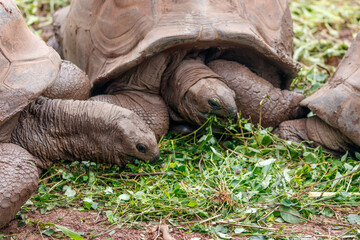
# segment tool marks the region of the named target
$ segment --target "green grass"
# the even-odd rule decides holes
[[[271,134],[269,129],[264,129],[253,126],[243,119],[233,124],[220,123],[214,116],[202,127],[204,132],[201,136],[192,135],[181,137],[170,134],[159,143],[162,150],[160,162],[152,165],[138,161],[124,169],[115,166],[86,162],[60,163],[50,169],[43,175],[39,185],[39,193],[22,208],[22,212],[32,209],[39,209],[43,213],[57,207],[75,207],[81,210],[94,210],[105,213],[110,227],[125,224],[135,226],[141,221],[147,222],[164,220],[173,225],[223,238],[234,236],[259,236],[252,239],[282,238],[283,232],[270,230],[273,224],[286,222],[291,223],[305,222],[317,216],[335,216],[335,206],[359,206],[360,197],[350,193],[358,193],[360,182],[359,162],[347,155],[337,159],[326,154],[319,148],[309,148],[302,144],[296,144],[280,140]],[[295,45],[294,59],[302,64],[303,68],[292,86],[310,94],[320,87],[334,72],[335,67],[326,64],[326,60],[332,57],[343,57],[350,44],[349,39],[341,40],[339,34],[342,30],[348,28],[354,34],[360,30],[360,5],[355,1],[296,0],[290,4],[294,19]],[[49,22],[49,15],[40,18],[36,16],[39,4],[50,11],[65,4],[65,1],[17,1],[27,19],[28,24],[43,24]],[[356,220],[359,215],[340,215],[338,222],[348,225]],[[314,198],[309,196],[309,192],[333,192],[334,196]],[[355,224],[348,228],[348,235],[359,235],[359,225]],[[211,126],[220,124],[226,129],[221,133],[213,133]],[[250,225],[262,228],[249,228],[244,225]],[[154,173],[159,175],[143,174]]]
[[[41,35],[41,28],[52,23],[52,15],[55,10],[65,6],[69,4],[69,1],[65,0],[15,0],[17,5],[23,14],[24,17],[27,24],[33,32],[39,36]]]
[[[294,42],[294,60],[300,62],[303,67],[293,85],[303,90],[308,96],[319,88],[334,72],[336,67],[326,64],[327,60],[334,58],[341,58],[345,53],[351,43],[351,39],[349,39],[349,35],[354,37],[360,30],[360,6],[357,0],[293,0],[290,5],[294,24],[294,31],[295,35]],[[341,39],[341,37],[347,37],[347,39]]]

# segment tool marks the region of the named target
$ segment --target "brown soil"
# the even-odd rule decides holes
[[[20,219],[12,220],[8,226],[0,231],[0,239],[2,234],[6,236],[3,240],[18,239],[34,240],[43,239],[54,239],[54,237],[50,237],[42,234],[46,229],[43,225],[45,223],[52,223],[67,227],[69,229],[75,232],[85,233],[81,236],[87,239],[110,239],[143,240],[152,239],[163,240],[162,235],[156,227],[149,224],[141,223],[133,223],[132,227],[121,227],[121,226],[105,224],[107,216],[101,215],[97,212],[93,212],[89,211],[83,212],[73,209],[57,208],[42,215],[38,211],[30,212],[25,215],[32,221],[27,221],[29,223],[19,227]],[[204,239],[210,239],[202,237],[199,233],[187,233],[182,230],[174,229],[169,233],[176,239],[182,239],[186,240],[197,237]],[[62,239],[67,239],[62,233]],[[56,231],[53,235],[57,233]]]
[[[342,59],[342,57],[338,57],[333,56],[325,58],[325,64],[337,67]]]
[[[38,239],[53,239],[57,238],[64,239],[69,239],[60,232],[55,231],[51,237],[42,234],[48,227],[44,227],[44,223],[52,223],[64,226],[75,232],[85,233],[81,236],[87,239],[109,239],[144,240],[168,240],[163,238],[162,234],[158,229],[158,224],[154,223],[129,223],[129,226],[109,225],[105,216],[93,211],[81,212],[75,209],[57,208],[42,215],[37,211],[33,211],[26,214],[26,216],[29,220],[23,226],[19,226],[20,219],[13,220],[8,226],[0,231],[0,239],[8,240],[17,239],[37,240]],[[360,226],[352,226],[348,223],[342,222],[336,219],[325,218],[316,216],[312,220],[312,222],[296,224],[277,223],[269,227],[279,229],[275,232],[278,237],[289,237],[293,236],[304,237],[311,239],[325,238],[332,239],[342,235],[347,232],[347,228],[356,228]],[[201,240],[216,239],[216,237],[193,232],[189,232],[173,227],[170,231],[170,235],[176,240],[190,240],[196,238]],[[348,215],[350,213],[354,213],[359,212],[360,208],[355,208],[343,209],[338,210],[338,218],[342,214]],[[231,238],[235,240],[250,239],[247,237],[235,237]],[[7,236],[2,238],[1,234]]]

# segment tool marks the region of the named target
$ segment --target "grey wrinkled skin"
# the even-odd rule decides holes
[[[264,127],[277,127],[282,121],[304,117],[305,117],[308,111],[307,109],[300,106],[299,103],[304,99],[304,95],[274,87],[271,83],[255,74],[248,68],[236,62],[224,60],[216,60],[207,64],[214,71],[221,76],[223,81],[236,93],[236,105],[243,118],[248,118],[250,117],[253,123],[260,123]]]
[[[91,84],[86,74],[74,64],[66,60],[62,60],[61,66],[58,74],[54,84],[53,84],[47,89],[42,93],[42,96],[53,99],[55,98],[60,99],[87,100],[90,96]]]
[[[36,167],[37,158],[32,155],[24,149],[19,146],[9,143],[0,143],[0,228],[5,225],[13,218],[20,208],[37,189],[39,176],[39,172],[37,166]]]
[[[137,115],[129,110],[110,104],[90,101],[54,100],[39,97],[36,101],[32,103],[22,112],[17,125],[11,136],[11,142],[21,146],[44,161],[50,160],[54,161],[63,159],[68,160],[86,160],[116,164],[123,167],[128,163],[129,159],[134,157],[145,160],[157,160],[159,156],[159,151],[155,137],[153,133]],[[146,153],[138,152],[136,145],[141,144],[147,149]]]
[[[312,117],[310,118],[301,119],[286,121],[281,123],[277,129],[272,133],[278,134],[280,138],[296,142],[300,142],[304,141],[311,142],[310,146],[316,147],[318,146],[322,146],[324,150],[330,152],[336,156],[340,156],[347,151],[350,151],[351,153],[360,151],[360,147],[355,144],[338,129],[332,127],[318,117]]]
[[[126,109],[107,103],[76,100],[50,99],[41,96],[31,103],[21,112],[14,115],[0,126],[0,182],[0,228],[6,225],[15,215],[30,196],[36,192],[40,172],[50,167],[55,162],[59,160],[82,160],[104,162],[124,166],[135,158],[152,161],[156,161],[159,157],[159,151],[154,133],[149,128],[136,114]],[[55,82],[43,92],[44,96],[53,98],[80,99],[87,99],[90,94],[90,83],[86,75],[74,65],[66,61],[63,61]],[[137,149],[139,144],[147,151],[142,153]]]
[[[110,95],[110,94],[94,96],[90,100],[110,103],[130,110],[137,114],[151,129],[155,133],[157,140],[166,135],[168,131],[169,127],[169,116],[167,107],[163,99],[159,95],[155,94],[146,93],[137,91],[120,91],[114,95]]]
[[[171,108],[181,115],[186,121],[193,124],[201,125],[208,119],[208,113],[212,113],[222,117],[235,116],[237,111],[235,100],[235,92],[220,80],[221,77],[215,73],[203,63],[203,61],[199,59],[185,59],[176,66],[173,72],[169,74],[169,78],[164,80],[162,84],[162,95]]]
[[[235,95],[231,89],[220,81],[220,77],[204,64],[215,59],[228,59],[243,64],[275,86],[283,89],[289,87],[291,81],[300,67],[292,61],[293,44],[292,39],[293,35],[290,11],[286,0],[245,1],[205,1],[201,0],[183,1],[166,0],[162,1],[153,1],[139,0],[130,4],[118,1],[73,0],[69,8],[58,11],[54,17],[54,28],[64,57],[77,65],[87,73],[93,85],[93,95],[115,95],[124,91],[138,91],[153,94],[160,94],[169,106],[170,117],[177,115],[180,119],[171,119],[180,122],[184,120],[191,124],[202,124],[207,118],[209,112],[225,117],[236,113]],[[299,100],[294,98],[293,106]],[[147,113],[138,115],[147,117]],[[254,96],[254,103],[259,96]],[[276,110],[270,106],[269,111]],[[283,114],[282,108],[278,114]],[[258,109],[253,108],[257,113]]]

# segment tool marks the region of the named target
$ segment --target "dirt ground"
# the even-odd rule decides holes
[[[44,223],[52,223],[64,226],[75,232],[83,233],[82,237],[89,239],[113,239],[136,240],[167,240],[159,229],[157,223],[132,223],[132,227],[119,226],[115,224],[113,225],[106,224],[107,220],[105,216],[98,213],[89,211],[81,212],[75,209],[57,208],[42,215],[39,211],[32,211],[26,214],[28,220],[26,224],[21,225],[20,219],[15,219],[6,227],[0,230],[0,239],[8,240],[19,239],[33,240],[44,239],[69,239],[60,232],[55,231],[51,236],[47,236],[43,233],[48,228],[57,229],[53,227],[44,227]],[[357,227],[334,219],[316,217],[307,223],[297,224],[275,224],[268,227],[278,229],[276,232],[278,237],[288,237],[290,240],[292,236],[302,237],[308,239],[333,239],[345,234],[348,228],[352,228]],[[217,239],[216,236],[211,236],[194,232],[190,232],[172,227],[170,227],[170,235],[176,240],[202,240]],[[359,212],[360,207],[337,211],[341,216],[343,210],[347,215],[351,212]],[[241,237],[233,236],[234,240],[250,239],[248,237]],[[347,233],[351,239],[355,239],[355,234]],[[2,239],[1,234],[6,236]]]

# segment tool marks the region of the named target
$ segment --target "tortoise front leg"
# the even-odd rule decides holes
[[[42,96],[52,99],[64,99],[81,100],[85,100],[89,98],[90,94],[91,86],[90,81],[84,71],[83,71],[74,64],[66,60],[62,60],[61,67],[54,84],[49,87],[46,91],[42,93]]]
[[[267,81],[254,73],[246,67],[236,62],[224,60],[216,60],[209,63],[208,66],[216,73],[223,77],[223,81],[236,93],[236,104],[240,112],[241,110],[241,116],[245,118],[250,117],[254,123],[260,122],[263,127],[275,127],[284,121],[303,117],[307,115],[308,110],[299,105],[300,101],[304,99],[304,95],[290,91],[277,88]]]
[[[16,214],[24,203],[29,199],[32,194],[36,192],[38,186],[38,182],[40,170],[37,166],[39,160],[24,149],[14,144],[8,143],[1,143],[0,146],[0,228],[4,227]]]
[[[276,130],[272,133],[278,134],[280,138],[296,142],[308,141],[312,142],[311,146],[322,146],[325,150],[330,152],[334,154],[342,154],[348,151],[357,152],[355,151],[360,151],[359,147],[337,129],[329,125],[318,117],[310,117],[312,118],[307,118],[288,121],[282,122]]]
[[[158,141],[161,137],[166,135],[169,129],[169,115],[167,107],[164,101],[161,96],[154,94],[137,91],[118,91],[114,93],[111,93],[115,95],[98,95],[90,98],[90,100],[110,103],[130,110],[136,113],[150,128],[155,134]]]

